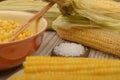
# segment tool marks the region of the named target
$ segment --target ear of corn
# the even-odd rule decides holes
[[[85,45],[86,46],[91,47],[95,49],[116,55],[120,57],[120,17],[119,19],[120,13],[119,15],[120,3],[118,2],[113,1],[115,0],[81,0],[72,0],[73,2],[71,3],[73,3],[72,7],[74,7],[75,12],[70,15],[66,17],[67,16],[59,16],[53,23],[53,29],[57,31],[57,32],[63,39],[71,41],[80,43]],[[67,4],[69,2],[66,2],[66,6],[70,8]],[[67,12],[66,9],[65,12]]]
[[[96,75],[89,75],[79,74],[79,72],[77,73],[78,72],[73,73],[75,72],[70,73],[62,72],[46,72],[48,73],[44,73],[34,74],[35,73],[29,74],[20,74],[15,76],[10,79],[11,80],[119,80],[120,79],[119,75],[120,77],[119,73],[118,75],[111,75],[113,74],[109,75],[105,75],[107,74],[101,75],[102,74]]]
[[[66,40],[77,42],[93,48],[104,52],[119,56],[120,58],[120,35],[116,33],[101,29],[93,28],[80,28],[76,27],[66,28],[62,27],[58,27],[55,29],[60,36],[61,37]]]
[[[116,69],[120,67],[120,64],[117,63],[120,63],[120,61],[118,60],[113,61],[111,60],[99,60],[95,59],[83,58],[72,58],[56,57],[41,57],[37,56],[35,57],[29,57],[27,58],[25,63],[24,64],[24,69],[25,73],[35,73],[50,72],[48,71],[53,72],[78,72],[82,74],[93,74],[91,73],[96,74],[94,73],[98,74],[96,73],[102,74],[102,73],[106,74],[110,71],[111,73],[112,69],[111,71],[112,68],[116,68]],[[97,69],[95,72],[92,70]]]
[[[10,80],[119,80],[120,78],[120,61],[118,60],[106,60],[98,59],[82,58],[74,58],[68,57],[70,58],[60,57],[42,57],[38,56],[34,57],[32,56],[27,58],[24,64],[24,74],[19,74],[11,78]]]

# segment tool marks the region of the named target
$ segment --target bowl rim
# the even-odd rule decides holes
[[[10,44],[14,44],[19,43],[23,41],[28,40],[38,35],[39,34],[44,32],[48,27],[48,21],[43,17],[38,20],[42,20],[41,19],[45,22],[45,26],[43,28],[42,27],[40,31],[36,33],[29,37],[27,37],[23,39],[10,42],[2,43],[0,43],[0,45],[4,45],[8,44],[6,45]],[[7,10],[4,10],[0,11],[0,12],[4,12],[2,11],[7,12],[13,12],[24,13],[32,15],[35,15],[33,13],[22,11],[11,11]]]

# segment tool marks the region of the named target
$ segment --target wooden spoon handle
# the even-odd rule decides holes
[[[43,16],[55,3],[54,2],[50,2],[49,4],[42,9],[37,13],[30,19],[23,25],[15,31],[10,39],[10,41],[13,41],[15,38],[17,36],[25,29],[30,25],[30,22],[31,24],[34,20],[39,18]]]

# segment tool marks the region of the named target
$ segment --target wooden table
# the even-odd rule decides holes
[[[60,38],[57,34],[56,32],[52,31],[46,31],[44,37],[43,42],[41,46],[34,54],[34,55],[43,56],[50,56],[52,53],[53,48],[57,45],[58,45],[63,42],[66,42]],[[114,59],[120,59],[116,56],[110,55],[93,49],[87,47],[89,51],[88,52],[88,56],[86,57],[93,58],[99,58]],[[0,72],[0,80],[6,80],[8,77],[12,75],[16,72],[22,69],[23,68],[21,64],[20,66],[19,66],[15,68]]]

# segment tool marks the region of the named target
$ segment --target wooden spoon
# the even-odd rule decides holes
[[[16,37],[17,36],[25,29],[31,24],[29,23],[31,23],[36,19],[40,18],[52,7],[55,3],[54,2],[50,2],[49,4],[42,9],[37,13],[30,19],[23,25],[13,33],[12,38],[11,36],[10,41],[13,41]]]

